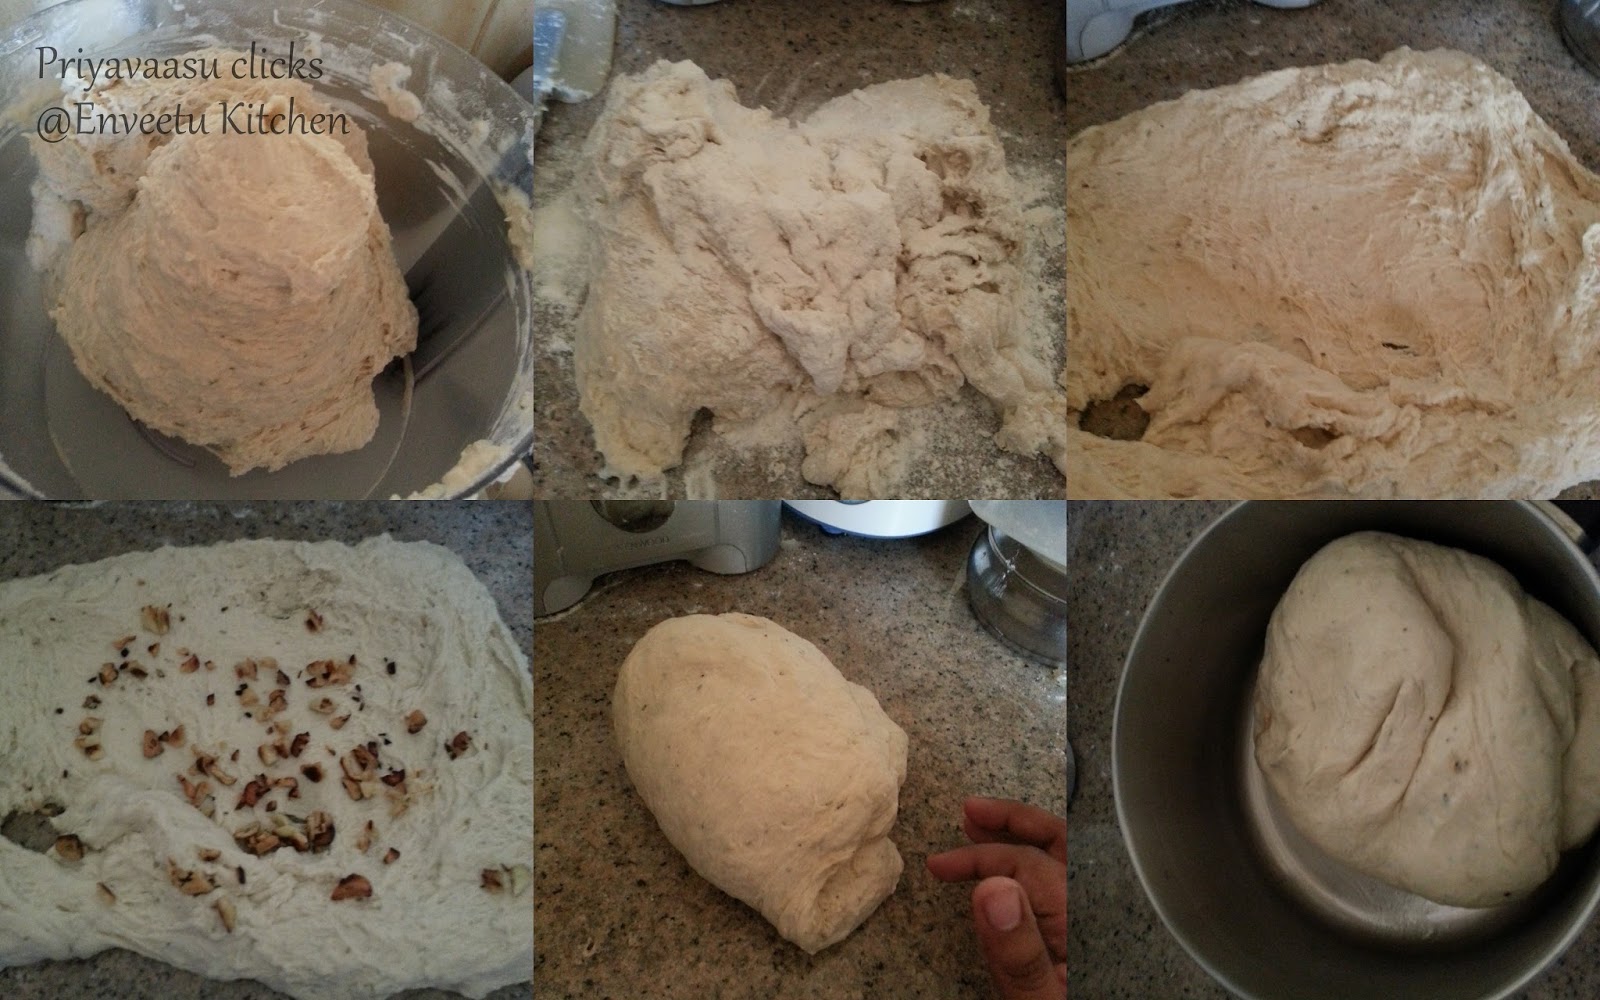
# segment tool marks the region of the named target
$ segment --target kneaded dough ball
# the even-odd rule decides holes
[[[669,840],[707,881],[759,911],[786,938],[812,954],[847,937],[894,891],[903,863],[889,836],[906,771],[907,737],[866,689],[847,680],[815,646],[766,618],[733,613],[679,617],[657,624],[636,644],[621,668],[613,698],[614,732],[632,782]]]
[[[240,81],[227,76],[217,81],[118,80],[103,85],[94,98],[128,114],[163,112],[179,105],[206,109],[206,132],[126,139],[106,149],[82,136],[53,145],[36,143],[42,179],[36,190],[42,217],[66,204],[85,214],[85,230],[56,255],[53,318],[83,377],[147,426],[212,451],[235,476],[257,468],[273,471],[307,456],[354,451],[372,440],[380,418],[371,383],[390,361],[415,346],[418,320],[380,213],[365,135],[352,121],[348,133],[242,134],[244,111],[225,116],[221,107],[256,109],[311,116],[335,111],[300,81]],[[194,54],[229,66],[236,54],[217,49]],[[36,232],[37,257],[49,261],[50,233]]]
[[[1477,908],[1499,904],[1533,890],[1551,874],[1560,852],[1586,841],[1600,819],[1600,659],[1575,628],[1547,606],[1523,592],[1511,574],[1487,559],[1456,549],[1376,532],[1362,532],[1332,542],[1304,565],[1272,616],[1256,692],[1255,757],[1297,828],[1330,855],[1376,878],[1440,903]]]

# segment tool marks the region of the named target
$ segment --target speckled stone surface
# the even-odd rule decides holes
[[[1556,23],[1556,0],[1458,0],[1437,4],[1406,3],[1399,0],[1328,0],[1305,10],[1279,10],[1243,0],[1200,0],[1141,16],[1130,41],[1101,59],[1069,69],[1066,117],[1068,135],[1196,89],[1217,87],[1276,69],[1378,57],[1402,45],[1416,49],[1451,48],[1469,52],[1512,80],[1535,110],[1566,140],[1575,156],[1590,169],[1600,171],[1600,80],[1583,69],[1565,48]],[[1600,483],[1587,483],[1561,495],[1572,498],[1600,497]]]
[[[923,868],[924,856],[960,844],[960,801],[970,793],[1026,800],[1061,815],[1064,810],[1064,675],[1020,661],[983,630],[968,607],[962,580],[964,561],[980,525],[972,518],[920,539],[885,542],[833,536],[785,517],[783,545],[772,563],[746,576],[720,577],[678,563],[625,571],[604,578],[577,608],[538,621],[535,631],[536,750],[535,995],[542,999],[633,1000],[648,982],[651,1000],[797,1000],[801,998],[988,998],[989,984],[970,926],[970,886],[939,884]],[[909,738],[909,762],[893,836],[906,865],[897,890],[852,936],[813,957],[782,939],[760,915],[700,879],[669,843],[635,793],[612,739],[608,713],[617,670],[633,643],[654,623],[673,615],[735,611],[767,616],[815,643],[847,677],[869,688]]]
[[[1072,915],[1069,948],[1070,995],[1083,1000],[1224,1000],[1232,994],[1213,982],[1166,931],[1136,877],[1118,826],[1111,781],[1111,742],[1116,695],[1124,659],[1144,612],[1166,573],[1194,537],[1232,505],[1226,502],[1168,501],[1069,503],[1070,572],[1073,583],[1069,599],[1070,734],[1079,769],[1079,789],[1069,808],[1069,903]],[[1556,1000],[1600,996],[1600,927],[1592,923],[1566,955],[1537,979],[1517,1000]]]
[[[531,504],[495,501],[229,504],[129,502],[86,507],[0,500],[0,580],[30,576],[63,566],[166,545],[200,545],[243,538],[358,541],[385,532],[401,540],[429,540],[456,551],[495,597],[501,615],[526,653],[532,646]],[[274,1000],[284,995],[251,981],[216,982],[127,951],[111,950],[85,960],[53,962],[0,970],[0,996],[10,1000]],[[489,995],[494,1000],[515,1000],[529,996],[529,984],[507,986]],[[417,990],[398,995],[411,1000],[446,1000],[460,995],[436,990]]]
[[[744,104],[764,106],[785,117],[803,117],[828,100],[866,85],[938,72],[971,79],[989,108],[1012,169],[1049,180],[1055,205],[1064,210],[1063,105],[1054,55],[1063,40],[1063,5],[1042,0],[947,0],[917,4],[880,0],[814,0],[784,3],[738,0],[687,8],[647,0],[620,0],[613,73],[638,73],[659,59],[696,61],[711,77],[733,81]],[[987,402],[968,387],[935,426],[940,432],[927,460],[917,463],[897,497],[1059,497],[1063,481],[1049,461],[1003,453],[987,439],[998,426]],[[571,342],[571,316],[542,304],[537,312],[535,496],[622,496],[620,484],[598,478],[599,460],[588,423],[579,412],[570,351],[547,349],[554,342]],[[688,485],[681,471],[669,472],[664,496],[742,498],[835,496],[801,479],[799,449],[765,449],[743,455],[709,440],[709,428],[698,425],[681,468],[701,468]],[[576,167],[576,152],[600,111],[603,95],[582,104],[551,104],[541,131],[533,190],[537,209],[567,187]],[[1048,287],[1061,288],[1060,266],[1043,275]],[[1054,327],[1064,329],[1064,311],[1057,309]],[[704,492],[706,479],[715,479],[716,493]]]

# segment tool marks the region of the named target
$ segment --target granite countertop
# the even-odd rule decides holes
[[[659,59],[696,61],[711,77],[731,80],[744,104],[764,106],[785,117],[803,117],[830,99],[870,84],[939,72],[973,80],[1003,141],[1010,169],[1040,181],[1051,194],[1046,203],[1064,219],[1063,107],[1055,56],[1063,44],[1063,5],[1039,0],[949,0],[904,4],[893,0],[808,0],[802,4],[739,0],[685,8],[651,0],[620,0],[612,74],[641,72]],[[937,498],[964,496],[1055,497],[1062,495],[1062,478],[1048,460],[1002,453],[989,439],[998,424],[989,404],[968,387],[934,426],[941,432],[895,496]],[[539,301],[535,462],[536,496],[632,496],[613,480],[598,479],[599,460],[587,420],[579,413],[570,346],[573,314]],[[742,454],[714,441],[701,420],[680,466],[668,474],[664,497],[715,496],[724,498],[829,497],[836,495],[801,478],[799,448],[763,449]],[[548,204],[571,182],[579,148],[603,104],[604,94],[582,104],[551,103],[541,130],[534,182],[535,209]],[[1043,278],[1046,288],[1061,288],[1064,253]],[[1058,294],[1052,301],[1051,326],[1064,331],[1064,306]],[[1053,371],[1063,364],[1064,343],[1059,343]],[[699,469],[685,482],[684,468]]]
[[[1069,650],[1072,687],[1068,709],[1070,736],[1078,767],[1079,787],[1069,807],[1069,897],[1072,917],[1068,957],[1072,995],[1083,1000],[1223,1000],[1232,995],[1212,980],[1165,929],[1137,879],[1118,825],[1111,781],[1112,732],[1115,701],[1123,663],[1145,609],[1171,565],[1196,535],[1232,505],[1227,502],[1086,502],[1069,504]],[[1600,995],[1600,923],[1591,923],[1561,959],[1537,978],[1516,1000],[1559,1000]]]
[[[1304,10],[1279,10],[1243,0],[1209,0],[1168,8],[1139,18],[1129,42],[1104,57],[1068,70],[1067,135],[1196,89],[1217,87],[1273,70],[1379,56],[1403,45],[1416,49],[1451,48],[1469,52],[1509,78],[1523,93],[1534,110],[1566,140],[1576,158],[1591,170],[1600,171],[1600,129],[1593,110],[1600,105],[1600,80],[1583,69],[1564,46],[1556,21],[1557,0],[1456,0],[1443,4],[1402,3],[1397,0],[1329,0]],[[1600,483],[1586,483],[1561,494],[1570,498],[1600,498]]]
[[[49,505],[20,501],[0,501],[0,581],[39,574],[63,566],[166,545],[192,545],[247,538],[358,541],[386,532],[401,540],[429,540],[456,551],[494,596],[502,616],[525,653],[532,648],[531,505],[511,502],[357,503],[310,502],[255,504],[126,502],[113,505]],[[116,948],[84,960],[56,961],[0,970],[0,995],[12,1000],[267,1000],[284,996],[253,981],[218,982]],[[438,990],[417,990],[398,995],[409,1000],[449,1000],[460,995]],[[490,1000],[511,1000],[528,996],[528,984],[510,985],[490,994]]]
[[[990,985],[970,926],[970,886],[938,883],[923,868],[925,856],[965,842],[959,828],[961,799],[970,793],[1018,798],[1060,814],[1064,811],[1065,675],[1021,661],[981,628],[969,608],[962,583],[965,558],[980,526],[971,518],[918,540],[878,541],[832,536],[786,515],[781,549],[770,564],[746,576],[719,577],[676,563],[623,571],[604,578],[576,608],[539,620],[535,636],[536,743],[535,992],[540,999],[631,1000],[647,982],[652,999],[789,1000],[842,997],[988,998]],[[852,936],[813,957],[782,939],[760,915],[699,878],[666,839],[632,788],[611,736],[610,699],[618,668],[633,644],[653,624],[672,615],[737,611],[769,617],[815,643],[847,677],[869,688],[909,738],[909,762],[893,836],[906,865],[898,889]]]

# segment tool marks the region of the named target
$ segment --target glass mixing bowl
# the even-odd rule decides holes
[[[48,499],[196,498],[223,499],[381,498],[420,491],[444,478],[471,443],[487,441],[491,458],[452,478],[448,496],[470,495],[493,481],[532,447],[531,278],[519,267],[507,234],[507,207],[526,202],[531,177],[532,107],[468,53],[392,15],[354,0],[278,5],[235,0],[68,0],[0,32],[0,259],[0,489]],[[81,377],[48,315],[41,279],[26,257],[36,167],[26,139],[40,110],[61,98],[60,77],[40,78],[38,46],[51,46],[63,55],[165,57],[210,45],[248,50],[253,41],[281,55],[293,41],[297,54],[321,55],[326,73],[311,85],[367,132],[380,211],[392,231],[396,256],[422,314],[421,335],[453,346],[415,378],[409,360],[395,362],[373,381],[381,419],[374,439],[358,451],[302,459],[272,474],[258,470],[233,478],[211,453],[144,428]],[[410,123],[391,113],[370,82],[371,69],[394,61],[412,68],[404,86],[422,100],[422,115]],[[457,252],[423,255],[437,241]]]

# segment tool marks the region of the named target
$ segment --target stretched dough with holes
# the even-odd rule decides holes
[[[1548,606],[1526,594],[1508,572],[1489,560],[1460,550],[1376,532],[1363,532],[1332,542],[1307,562],[1272,615],[1255,696],[1257,761],[1298,829],[1330,855],[1381,880],[1441,903],[1473,907],[1496,905],[1536,888],[1553,870],[1559,852],[1587,841],[1600,819],[1600,659],[1576,629]]]
[[[906,772],[907,738],[868,690],[847,680],[815,646],[766,618],[736,614],[685,616],[658,623],[635,645],[621,668],[613,697],[614,732],[631,780],[667,837],[702,877],[767,917],[782,936],[812,954],[847,937],[894,891],[903,864],[889,835]]]
[[[1600,473],[1600,179],[1575,160],[1563,139],[1535,114],[1511,82],[1468,54],[1400,49],[1379,60],[1280,71],[1160,104],[1075,136],[1068,146],[1068,311],[1069,490],[1075,495],[1119,497],[1544,496]],[[1129,383],[1150,387],[1139,403],[1151,419],[1141,440],[1115,442],[1077,429],[1079,414]]]

